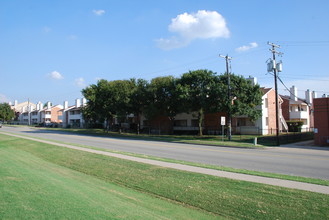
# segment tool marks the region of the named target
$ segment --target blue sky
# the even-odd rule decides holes
[[[119,1],[105,0],[0,0],[0,102],[15,101],[23,102],[29,98],[32,102],[49,101],[60,105],[67,99],[71,105],[75,98],[82,98],[80,90],[100,79],[115,80],[119,79],[140,78],[149,79],[159,76],[173,75],[178,76],[190,70],[208,69],[218,73],[225,73],[225,61],[218,54],[228,55],[234,58],[231,63],[232,72],[246,77],[250,75],[257,77],[261,86],[274,87],[273,76],[267,73],[265,61],[272,56],[267,41],[281,45],[280,51],[285,54],[281,57],[284,69],[279,75],[287,87],[296,86],[302,98],[306,89],[318,91],[318,97],[324,93],[329,94],[329,71],[327,65],[329,46],[329,0],[282,0],[274,1],[252,0],[248,1],[242,0],[223,1],[219,0],[168,0],[151,1],[123,0]],[[281,84],[278,93],[287,94]]]

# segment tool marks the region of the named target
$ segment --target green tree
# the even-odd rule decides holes
[[[13,111],[8,103],[3,103],[1,104],[0,105],[0,121],[8,121],[13,119],[15,115],[14,109]]]
[[[146,111],[147,107],[150,105],[151,93],[150,95],[149,85],[148,81],[143,79],[138,79],[132,78],[131,81],[133,85],[133,88],[130,99],[130,105],[131,113],[133,113],[137,118],[138,123],[137,126],[137,132],[139,133],[140,124],[141,114]]]
[[[103,79],[98,81],[96,85],[94,84],[82,90],[82,94],[83,94],[87,101],[87,107],[83,108],[84,117],[91,121],[95,122],[97,121],[102,122],[107,121],[107,128],[108,130],[113,121],[114,117],[118,117],[121,118],[126,116],[129,112],[131,108],[130,105],[130,100],[134,85],[131,80],[124,80],[108,81]]]
[[[152,79],[149,87],[150,93],[152,96],[151,102],[149,106],[148,112],[149,116],[151,114],[155,116],[160,115],[167,116],[171,123],[171,130],[173,131],[174,120],[176,115],[184,110],[184,106],[183,106],[181,101],[185,98],[185,91],[181,84],[178,83],[178,79],[172,76],[167,76],[163,77],[159,77]]]
[[[98,114],[101,112],[101,106],[98,104],[99,100],[96,100],[96,94],[98,90],[98,86],[94,84],[82,90],[82,93],[84,97],[85,97],[87,101],[87,105],[83,106],[82,111],[83,116],[85,121],[92,127],[93,127],[98,123],[103,123],[105,119],[104,119],[103,115]]]
[[[221,82],[224,86],[222,91],[225,95],[222,97],[222,101],[218,107],[218,110],[226,112],[230,112],[232,116],[245,115],[249,117],[253,122],[261,116],[261,110],[256,107],[259,106],[262,104],[262,92],[258,84],[256,85],[252,85],[251,81],[247,80],[242,76],[231,74],[230,75],[231,95],[230,99],[227,95],[228,93],[227,79],[228,80],[227,73],[219,76]]]
[[[191,112],[197,112],[198,116],[199,135],[202,136],[202,129],[204,117],[205,112],[212,112],[219,111],[220,103],[223,99],[223,85],[218,76],[213,72],[208,70],[204,70],[200,69],[202,70],[190,71],[182,75],[180,82],[181,86],[187,91],[187,95],[182,103],[180,103],[184,105],[185,109]]]
[[[110,98],[108,100],[110,108],[111,114],[120,118],[126,118],[127,115],[131,113],[131,100],[135,85],[133,81],[129,80],[117,80],[113,81],[109,81],[109,94]]]

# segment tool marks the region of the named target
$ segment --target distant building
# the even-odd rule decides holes
[[[36,108],[36,104],[33,103],[28,101],[20,103],[19,104],[17,100],[15,100],[14,105],[11,105],[11,109],[13,109],[15,113],[15,117],[14,121],[18,122],[16,123],[26,124],[28,124],[27,125],[31,123],[30,118],[30,111]]]
[[[75,101],[75,105],[71,106],[68,106],[68,102],[66,101],[64,102],[64,106],[62,110],[62,126],[64,127],[68,127],[68,126],[72,127],[81,128],[84,126],[84,121],[81,109],[82,109],[82,107],[86,105],[86,99],[84,98],[80,99],[76,99]]]
[[[260,88],[263,93],[262,100],[262,105],[255,107],[261,110],[262,116],[255,121],[251,121],[251,119],[246,116],[238,116],[233,119],[232,127],[236,129],[234,133],[243,134],[258,134],[262,135],[275,134],[277,129],[276,124],[276,118],[275,95],[275,90],[272,88]],[[280,96],[278,97],[279,103],[279,126],[280,132],[287,131],[288,127],[286,123],[285,119],[282,115],[281,104],[282,106],[283,101]]]
[[[61,124],[62,122],[62,112],[63,106],[61,105],[50,106],[50,102],[47,102],[47,106],[39,112],[40,119],[40,123],[51,124]]]
[[[290,96],[285,96],[281,95],[282,99],[283,99],[282,110],[283,117],[288,121],[301,121],[303,122],[302,131],[308,131],[312,130],[314,126],[313,107],[313,98],[316,98],[316,94],[313,90],[312,94],[308,89],[305,93],[305,99],[302,99],[298,97],[297,88],[293,85],[290,90]]]

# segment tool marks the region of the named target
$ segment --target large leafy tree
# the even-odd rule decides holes
[[[110,110],[112,115],[115,116],[122,117],[120,118],[125,117],[130,113],[131,113],[131,100],[135,85],[132,80],[117,80],[113,81],[109,81],[109,94],[107,95],[111,96],[107,99],[109,106],[111,106]]]
[[[13,111],[8,103],[1,103],[0,106],[0,121],[8,121],[13,119],[15,115],[15,112]]]
[[[187,90],[187,96],[185,100],[184,104],[182,103],[188,111],[197,112],[198,116],[199,135],[202,136],[202,128],[204,117],[205,112],[209,112],[218,111],[220,106],[220,102],[222,102],[224,97],[223,90],[223,84],[215,73],[211,71],[200,69],[202,70],[190,71],[187,73],[183,74],[180,80],[180,84]]]
[[[84,89],[82,91],[83,96],[85,97],[87,101],[87,105],[82,108],[82,113],[85,120],[86,121],[91,124],[95,124],[98,122],[102,123],[105,119],[104,115],[100,114],[102,110],[103,106],[100,105],[99,94],[99,87],[100,81],[99,81],[96,86],[95,84],[91,85]]]
[[[228,93],[228,86],[224,86],[222,91],[226,95],[221,99],[223,100],[218,107],[219,110],[227,112],[230,112],[232,116],[245,115],[249,117],[253,121],[261,117],[261,110],[255,107],[262,104],[262,93],[258,84],[254,85],[248,80],[241,76],[230,74],[231,95],[230,99],[227,95]],[[227,74],[219,76],[220,80],[222,84],[227,85],[228,78]]]
[[[150,95],[149,85],[148,81],[143,79],[138,79],[132,78],[131,80],[133,88],[131,93],[130,102],[130,110],[137,118],[138,124],[137,128],[139,133],[140,122],[141,114],[146,111],[147,107],[150,105],[151,93]]]
[[[173,129],[174,120],[176,115],[184,110],[184,105],[182,105],[182,101],[185,97],[186,92],[185,91],[181,84],[178,83],[178,79],[172,76],[166,76],[164,77],[158,77],[151,80],[149,87],[149,92],[151,95],[151,101],[149,105],[148,112],[149,116],[155,116],[162,115],[168,117],[171,122],[171,129]]]
[[[130,101],[134,86],[133,82],[130,80],[121,80],[109,81],[102,79],[95,85],[94,84],[82,90],[82,93],[87,100],[87,106],[83,109],[84,117],[89,120],[94,122],[98,121],[100,122],[107,121],[107,127],[108,129],[114,117],[120,117],[125,116],[129,113],[131,104]]]

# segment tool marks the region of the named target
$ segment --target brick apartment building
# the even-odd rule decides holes
[[[312,130],[314,126],[313,105],[313,99],[316,98],[316,94],[313,90],[312,94],[308,89],[305,93],[305,99],[299,98],[298,96],[297,89],[294,85],[290,89],[290,96],[286,96],[282,95],[281,96],[283,100],[282,109],[282,114],[286,121],[301,121],[303,122],[302,131],[310,131]]]
[[[329,146],[329,98],[327,97],[325,98],[317,98],[313,100],[314,102],[314,140],[316,145],[325,146],[325,145]]]

